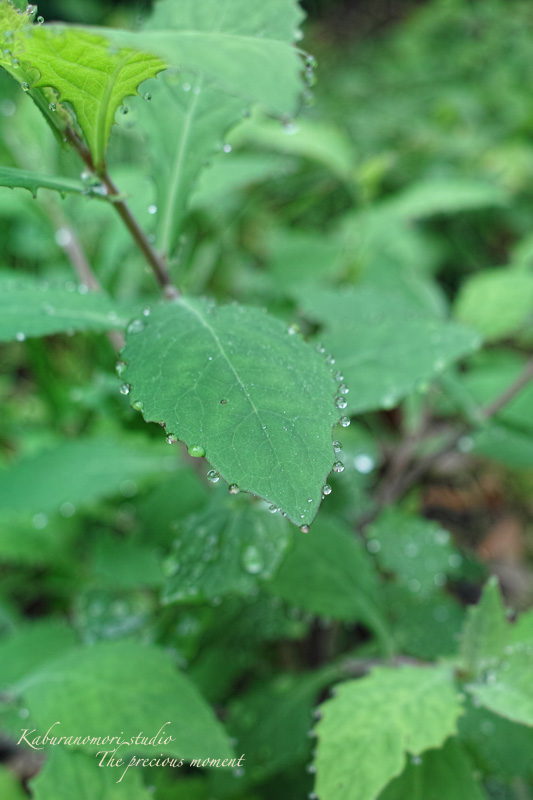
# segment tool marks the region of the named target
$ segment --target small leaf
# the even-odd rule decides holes
[[[88,292],[87,287],[78,288],[73,284],[69,287],[53,286],[40,282],[29,276],[20,277],[5,272],[0,274],[0,341],[23,341],[27,338],[45,336],[58,333],[89,330],[102,331],[124,328],[131,316],[130,310],[116,303],[103,293],[97,292]]]
[[[126,755],[125,765],[113,768],[109,766],[100,767],[99,762],[102,757],[96,758],[74,750],[56,746],[51,748],[46,762],[38,776],[30,782],[33,800],[73,800],[73,798],[113,798],[113,800],[151,800],[153,794],[143,786],[140,769],[126,769],[129,759]],[[117,758],[121,757],[119,752]]]
[[[80,182],[68,178],[56,177],[22,169],[0,166],[0,186],[8,188],[20,188],[27,189],[35,197],[39,188],[48,189],[64,194],[73,194],[83,196],[88,196],[101,199],[106,201],[106,196],[98,192],[92,192],[91,189],[85,186]]]
[[[13,687],[30,711],[28,726],[43,734],[57,721],[54,731],[57,736],[77,736],[90,734],[89,740],[78,744],[81,749],[94,754],[102,750],[102,739],[114,735],[130,741],[141,733],[149,740],[168,722],[162,734],[163,738],[174,737],[172,742],[155,746],[140,742],[132,749],[137,753],[164,753],[186,759],[231,757],[231,749],[223,729],[188,677],[177,670],[168,654],[158,648],[127,641],[101,644],[75,649],[29,673]],[[128,758],[128,748],[124,748]]]
[[[318,748],[316,761],[317,775],[315,790],[321,800],[373,800],[392,778],[400,774],[406,766],[408,755],[419,756],[428,749],[440,747],[448,737],[456,733],[457,720],[462,712],[454,684],[452,671],[448,666],[420,667],[405,666],[400,668],[378,668],[364,678],[337,685],[335,696],[320,706],[323,716],[317,726]]]
[[[465,327],[439,319],[390,292],[370,286],[350,289],[310,289],[301,293],[302,306],[312,319],[321,322],[325,330],[319,334],[323,345],[333,354],[350,390],[346,412],[353,414],[381,408],[393,408],[406,395],[416,390],[426,391],[430,381],[453,362],[475,351],[481,344],[479,335]]]
[[[457,319],[474,327],[489,341],[501,339],[521,332],[533,315],[533,275],[523,270],[506,268],[498,270],[484,271],[469,278],[461,288],[455,304],[455,315]]]
[[[165,572],[169,576],[164,587],[163,598],[164,603],[202,601],[223,597],[228,594],[239,595],[250,595],[256,593],[259,581],[268,580],[277,568],[292,536],[291,526],[278,514],[274,515],[246,504],[240,508],[227,501],[225,504],[212,505],[201,513],[188,517],[181,525],[171,553],[164,563]]]
[[[461,648],[461,658],[463,667],[469,674],[474,675],[501,660],[510,635],[510,627],[507,620],[497,578],[493,576],[488,581],[478,604],[469,607],[462,635]]]
[[[20,628],[7,637],[0,639],[0,689],[5,688],[48,660],[57,657],[59,653],[68,650],[76,645],[77,639],[73,630],[62,623],[51,619],[47,619]]]
[[[291,335],[282,323],[259,309],[235,305],[219,307],[204,301],[183,299],[160,305],[146,318],[130,326],[123,357],[127,365],[123,378],[132,387],[131,399],[142,403],[145,420],[165,423],[170,442],[174,436],[190,446],[202,446],[208,460],[235,491],[243,490],[258,495],[281,509],[298,525],[309,525],[317,513],[327,475],[333,466],[332,427],[339,419],[333,401],[335,384],[324,359],[297,335]]]

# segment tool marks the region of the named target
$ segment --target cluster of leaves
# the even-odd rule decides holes
[[[63,735],[152,735],[169,719],[175,739],[163,754],[185,760],[245,756],[245,770],[130,769],[120,784],[113,768],[99,769],[95,744],[49,748],[48,759],[29,787],[36,800],[60,800],[85,795],[113,798],[292,798],[306,793],[324,800],[522,798],[531,780],[533,625],[531,610],[509,622],[496,580],[488,579],[480,602],[465,613],[459,588],[483,584],[486,569],[440,525],[421,516],[416,495],[394,472],[439,456],[449,428],[472,470],[484,457],[529,483],[533,461],[530,387],[491,407],[523,370],[531,337],[533,295],[530,180],[533,151],[524,134],[530,121],[522,71],[528,62],[528,5],[517,1],[510,16],[502,0],[434,2],[390,37],[328,66],[327,45],[314,107],[308,103],[316,63],[295,47],[303,15],[296,1],[160,0],[139,31],[46,24],[35,9],[0,0],[1,217],[0,330],[3,352],[0,496],[0,703],[3,734],[17,741],[22,727],[43,733],[59,719]],[[27,796],[2,766],[0,787],[7,800]],[[515,102],[513,113],[498,104],[502,85]],[[443,54],[454,69],[442,77]],[[138,745],[137,755],[153,754],[153,747]],[[498,61],[512,44],[514,59]]]

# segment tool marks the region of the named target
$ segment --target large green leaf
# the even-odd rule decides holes
[[[473,696],[477,703],[509,720],[526,725],[533,726],[533,682],[531,678],[533,671],[533,656],[529,648],[517,645],[496,668],[486,672],[484,680],[477,683],[471,684],[467,687]]]
[[[450,534],[437,523],[409,514],[397,509],[391,509],[382,513],[368,530],[369,541],[368,545],[371,552],[375,553],[378,563],[387,571],[395,574],[399,583],[405,586],[412,592],[427,596],[433,593],[445,584],[448,575],[456,573],[463,560],[451,542]]]
[[[127,365],[122,377],[131,388],[130,395],[148,421],[165,422],[168,436],[184,441],[193,455],[205,455],[214,468],[236,491],[240,489],[258,495],[280,508],[298,525],[308,525],[314,519],[321,501],[323,487],[334,462],[331,431],[339,416],[333,401],[335,383],[325,360],[297,335],[291,334],[282,323],[256,308],[233,305],[218,307],[206,301],[183,299],[157,306],[150,315],[130,325],[123,357]]]
[[[128,496],[135,492],[138,481],[177,465],[176,459],[163,453],[160,447],[140,442],[114,439],[108,436],[65,441],[35,455],[20,459],[11,466],[0,472],[0,514],[38,513],[42,515],[62,509],[68,516],[79,506],[85,506],[96,500],[121,492]]]
[[[60,128],[69,122],[67,103],[74,109],[77,121],[86,139],[97,171],[103,167],[107,144],[116,113],[126,96],[136,94],[139,84],[165,68],[164,63],[158,58],[136,49],[123,48],[110,50],[108,40],[82,29],[30,24],[30,16],[17,12],[4,1],[3,14],[0,18],[1,32],[12,31],[7,56],[5,49],[0,59],[0,65],[10,73],[33,98],[50,122]]]
[[[473,675],[496,663],[503,657],[505,648],[510,636],[510,630],[500,592],[497,578],[493,577],[489,579],[478,605],[469,607],[462,635],[461,648],[461,656],[463,667],[468,673]]]
[[[27,189],[35,197],[39,188],[48,189],[58,192],[62,195],[69,194],[73,194],[83,196],[89,196],[105,200],[106,196],[90,187],[80,182],[68,178],[56,177],[27,170],[4,166],[0,166],[0,186],[8,188],[20,188]]]
[[[323,716],[317,727],[318,740],[316,793],[323,800],[373,800],[391,779],[402,772],[407,762],[407,755],[418,756],[428,749],[439,747],[450,736],[456,733],[457,718],[463,712],[454,686],[452,670],[447,666],[424,667],[405,667],[399,668],[376,668],[368,677],[338,685],[335,697],[320,706]]]
[[[100,758],[92,757],[83,753],[59,747],[52,747],[43,768],[37,777],[31,781],[32,797],[37,800],[96,800],[96,798],[118,800],[150,800],[154,795],[142,785],[141,770],[133,768],[125,770],[130,758],[126,760],[124,765],[117,767],[99,767]]]
[[[89,292],[84,285],[77,289],[74,284],[67,286],[56,286],[41,282],[29,276],[18,276],[14,273],[0,273],[0,341],[22,341],[27,338],[80,330],[103,331],[113,329],[124,329],[131,315],[131,311],[117,303],[103,293]]]
[[[321,515],[307,537],[296,536],[292,547],[268,587],[270,591],[295,606],[323,616],[343,620],[359,620],[381,631],[383,626],[378,603],[378,585],[374,566],[370,557],[353,533],[342,521]]]
[[[449,739],[441,749],[428,751],[421,756],[411,761],[401,776],[394,780],[380,796],[378,800],[460,800],[487,800],[487,796],[479,782],[474,776],[472,766],[462,748],[456,739]]]
[[[219,76],[210,72],[208,58],[199,72],[181,74],[179,78],[171,74],[161,76],[150,88],[152,103],[138,103],[136,108],[140,126],[144,130],[157,192],[157,226],[160,249],[165,253],[171,253],[179,237],[182,220],[187,208],[193,186],[201,169],[213,154],[222,153],[226,133],[230,127],[241,121],[250,101],[257,98],[243,90],[251,76],[243,73],[235,96],[222,91],[217,82]],[[175,31],[177,37],[186,31],[202,32],[204,36],[217,36],[230,43],[231,36],[247,37],[249,45],[260,51],[266,37],[289,43],[293,40],[300,15],[297,5],[293,0],[281,0],[260,4],[253,11],[244,0],[225,0],[215,3],[204,0],[204,4],[187,1],[178,3],[162,2],[157,5],[154,17],[147,24],[145,34],[149,39],[159,30]],[[253,73],[259,87],[262,77],[263,65],[259,57]]]
[[[533,782],[533,766],[531,755],[533,748],[533,728],[512,722],[483,708],[470,705],[459,721],[459,735],[476,765],[483,773],[511,779],[521,776]]]
[[[27,800],[27,795],[23,788],[20,781],[10,769],[1,765],[0,768],[0,796],[5,800]]]
[[[211,600],[229,594],[246,595],[255,594],[259,581],[269,579],[278,567],[292,535],[292,527],[280,515],[233,502],[229,498],[223,503],[213,504],[201,513],[190,516],[180,525],[172,553],[164,563],[165,571],[168,576],[164,589],[163,598],[166,603]]]
[[[381,408],[392,408],[406,395],[413,391],[427,389],[429,381],[455,361],[471,353],[480,346],[480,337],[474,331],[451,322],[442,321],[390,292],[370,287],[343,289],[310,289],[301,293],[301,302],[305,312],[324,326],[320,338],[327,350],[333,354],[350,390],[347,400],[347,413],[356,413]]]
[[[88,752],[95,753],[104,749],[95,739],[121,735],[126,741],[141,734],[149,740],[166,724],[164,738],[174,737],[172,742],[156,746],[138,741],[123,748],[127,759],[130,753],[150,753],[154,758],[162,752],[189,760],[197,758],[225,758],[231,756],[231,749],[224,731],[190,679],[176,669],[169,655],[156,647],[144,646],[136,642],[115,642],[74,649],[29,673],[12,688],[22,699],[29,711],[27,725],[42,735],[58,720],[53,733],[58,736],[90,736],[92,740],[78,745]]]

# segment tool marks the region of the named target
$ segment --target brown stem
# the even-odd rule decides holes
[[[154,273],[167,298],[174,299],[180,296],[180,292],[173,284],[167,269],[165,259],[156,252],[150,243],[145,233],[139,225],[126,202],[122,199],[119,191],[113,182],[106,169],[97,170],[93,162],[91,153],[73,129],[67,128],[66,134],[67,138],[92,173],[96,175],[105,187],[114,206],[138,247],[143,254]]]
[[[403,476],[396,479],[390,484],[386,477],[378,495],[378,501],[375,508],[361,517],[358,522],[358,529],[361,530],[365,525],[374,520],[383,508],[393,503],[407,491],[443,457],[454,451],[462,438],[470,432],[471,426],[463,425],[460,430],[454,432],[450,439],[437,451],[422,458]],[[514,399],[533,379],[533,357],[526,364],[522,372],[512,384],[490,403],[479,410],[479,418],[481,422],[487,421],[496,415]]]

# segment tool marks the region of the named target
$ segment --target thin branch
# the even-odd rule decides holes
[[[359,519],[357,527],[360,530],[377,516],[383,508],[393,503],[404,494],[440,460],[445,456],[455,451],[462,438],[472,430],[472,425],[463,425],[459,430],[455,431],[448,441],[437,451],[422,458],[413,465],[403,476],[397,477],[391,484],[386,475],[384,482],[378,494],[378,501],[375,508],[368,512]],[[479,409],[479,418],[480,424],[487,421],[496,415],[512,401],[533,379],[533,357],[526,364],[522,372],[514,382],[488,405]]]
[[[174,299],[180,296],[180,292],[173,284],[168,271],[165,259],[157,253],[150,243],[145,233],[139,225],[133,214],[106,170],[98,171],[93,162],[91,153],[79,137],[71,128],[67,128],[66,133],[67,138],[88,168],[102,183],[117,212],[126,226],[139,249],[143,254],[154,273],[167,298]]]

